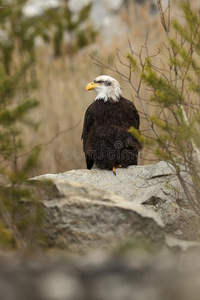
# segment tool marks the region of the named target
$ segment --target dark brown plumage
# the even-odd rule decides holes
[[[121,92],[115,97],[109,98],[108,88],[111,92],[113,82],[119,85],[118,82],[111,77],[103,75],[99,77],[92,83],[87,86],[87,90],[94,89],[99,89],[98,93],[99,93],[95,100],[88,108],[85,114],[82,137],[83,141],[83,149],[85,153],[87,168],[91,169],[94,163],[100,168],[114,170],[113,167],[115,168],[119,166],[126,167],[137,164],[138,152],[142,147],[139,141],[130,133],[128,131],[132,125],[139,130],[139,126],[140,124],[138,111],[132,102],[122,97]]]

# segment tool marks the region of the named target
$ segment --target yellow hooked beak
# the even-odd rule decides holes
[[[94,90],[95,88],[100,87],[100,85],[93,82],[89,83],[88,83],[86,87],[86,91]]]

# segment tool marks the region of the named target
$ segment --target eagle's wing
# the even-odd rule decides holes
[[[87,110],[85,114],[82,134],[81,139],[83,139],[83,149],[85,153],[85,154],[87,169],[91,169],[92,168],[94,163],[94,159],[93,157],[94,153],[92,152],[91,135],[91,128],[94,121],[94,117],[91,109],[91,105],[90,105]]]
[[[126,110],[127,110],[126,112],[129,125],[133,126],[137,129],[139,129],[140,123],[139,114],[134,104],[132,104],[134,103],[130,101],[126,99],[125,98],[126,102]]]
[[[122,122],[122,124],[126,130],[129,130],[131,126],[135,127],[138,131],[139,129],[140,123],[139,114],[134,104],[130,101],[124,98],[123,98],[126,103],[126,118],[124,122]],[[128,134],[125,139],[125,147],[128,148],[133,148],[134,150],[138,150],[142,149],[142,145],[141,144],[132,134]]]

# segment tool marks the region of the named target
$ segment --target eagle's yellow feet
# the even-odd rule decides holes
[[[114,175],[116,176],[116,169],[114,165],[112,170]],[[119,168],[120,168],[124,167],[121,165],[116,166]]]
[[[113,169],[112,170],[114,175],[116,176],[116,169],[113,165]]]

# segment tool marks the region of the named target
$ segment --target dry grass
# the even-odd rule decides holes
[[[40,107],[33,114],[34,119],[41,122],[38,132],[34,134],[27,134],[26,139],[29,148],[32,148],[33,144],[43,144],[39,168],[35,172],[35,174],[63,172],[72,169],[85,168],[84,153],[83,155],[81,136],[84,113],[89,105],[93,100],[95,96],[94,92],[88,93],[85,90],[86,84],[92,80],[98,75],[103,74],[107,74],[112,76],[119,80],[123,88],[124,96],[133,100],[139,111],[142,112],[141,104],[136,99],[133,90],[129,84],[125,82],[116,74],[95,65],[89,55],[91,54],[102,61],[118,67],[121,72],[128,72],[118,61],[116,54],[118,51],[122,57],[129,51],[128,36],[122,36],[108,45],[105,44],[100,36],[95,44],[71,57],[66,56],[55,60],[52,57],[49,49],[39,49],[36,69],[36,73],[40,88],[36,95],[41,103]],[[121,14],[121,22],[129,27],[129,38],[135,51],[138,52],[145,41],[148,31],[148,45],[149,53],[152,54],[156,52],[158,48],[162,47],[164,41],[166,37],[162,29],[159,16],[149,17],[149,7],[137,6],[137,12],[134,6],[130,8],[128,13],[124,10]],[[141,155],[140,164],[152,163],[153,155],[145,150]],[[145,111],[149,114],[154,114],[157,109],[144,100]],[[147,124],[141,112],[141,130],[147,129]],[[148,92],[143,88],[141,91],[141,96],[146,99]],[[132,81],[137,83],[138,79],[137,75],[133,73]],[[64,132],[58,135],[62,131]]]

